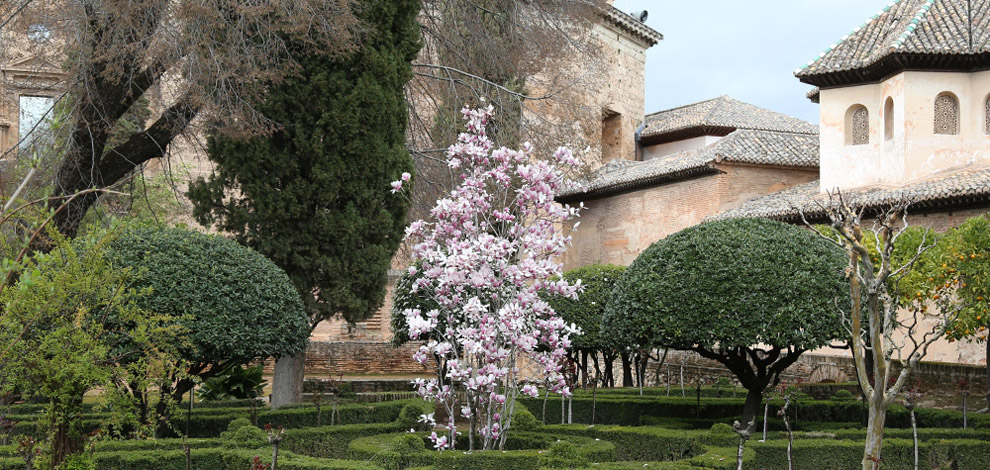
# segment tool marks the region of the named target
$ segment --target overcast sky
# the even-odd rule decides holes
[[[647,10],[649,15],[646,23],[663,34],[665,39],[647,51],[646,86],[646,112],[650,113],[727,94],[736,99],[818,123],[818,106],[804,97],[811,87],[798,81],[793,75],[794,70],[813,58],[888,4],[890,0],[714,0],[676,1],[672,0],[615,0],[614,5],[625,12]]]

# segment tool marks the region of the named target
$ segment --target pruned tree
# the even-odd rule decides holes
[[[579,366],[578,370],[582,376],[586,388],[588,383],[588,360],[590,355],[598,377],[603,376],[598,357],[602,353],[606,368],[605,380],[609,381],[611,373],[611,363],[615,358],[616,349],[608,340],[613,337],[601,334],[601,325],[606,306],[611,298],[612,287],[625,271],[625,266],[593,264],[565,272],[563,278],[572,284],[579,282],[585,289],[577,299],[560,296],[547,297],[547,301],[565,322],[577,325],[581,330],[581,334],[572,336],[572,344],[568,352],[571,360]]]
[[[149,293],[138,300],[138,305],[147,311],[170,316],[183,330],[181,341],[171,346],[178,350],[185,370],[156,385],[160,396],[155,414],[165,420],[167,415],[166,403],[180,401],[195,385],[194,377],[204,380],[256,360],[295,354],[304,349],[310,332],[309,323],[297,291],[285,272],[258,252],[222,237],[179,228],[146,227],[130,229],[111,243],[107,256],[115,268],[134,272],[132,287],[139,289],[150,289]],[[138,399],[144,415],[154,401],[146,395],[147,390],[133,389],[133,393]]]
[[[821,240],[808,230],[765,219],[729,219],[703,223],[679,232],[653,244],[638,257],[615,286],[612,301],[607,308],[603,329],[618,323],[634,324],[643,340],[677,349],[693,351],[703,357],[717,361],[730,370],[748,391],[740,420],[732,426],[744,442],[752,435],[764,392],[778,383],[781,374],[806,351],[819,348],[844,337],[836,307],[848,308],[848,284],[844,278],[845,259],[841,251]]]
[[[63,234],[74,236],[86,212],[99,200],[99,193],[82,191],[113,186],[153,159],[166,157],[179,136],[196,134],[195,122],[224,122],[227,132],[255,134],[269,132],[278,126],[252,108],[271,82],[297,66],[288,45],[291,40],[298,48],[334,57],[353,48],[352,32],[356,26],[352,0],[280,0],[208,2],[193,0],[27,0],[4,3],[0,10],[0,31],[24,32],[24,40],[11,41],[7,33],[0,54],[10,58],[16,48],[27,48],[38,68],[34,76],[53,77],[42,85],[68,115],[68,125],[62,126],[59,136],[48,139],[63,143],[53,150],[58,163],[51,180],[53,206],[78,193],[53,220]],[[122,124],[135,107],[150,101],[154,110],[147,122],[131,127]],[[41,128],[21,131],[29,135]]]
[[[971,218],[958,227],[950,231],[942,239],[945,264],[947,269],[937,280],[941,282],[950,282],[959,281],[955,295],[964,305],[957,322],[947,333],[949,341],[970,341],[983,342],[986,347],[986,376],[988,389],[985,396],[988,404],[987,410],[990,414],[990,341],[988,341],[988,328],[990,328],[990,216],[984,215]]]
[[[830,221],[830,230],[818,233],[845,251],[847,264],[845,270],[852,302],[848,314],[842,313],[842,324],[848,334],[859,384],[864,393],[868,409],[867,435],[862,466],[863,470],[874,470],[880,467],[886,412],[904,388],[911,373],[926,355],[929,348],[952,328],[963,306],[954,298],[958,282],[937,283],[922,295],[903,295],[901,283],[910,277],[918,264],[935,245],[928,231],[916,242],[912,253],[903,257],[902,236],[911,233],[907,217],[908,202],[900,202],[869,212],[848,202],[839,192],[831,193],[827,203],[820,206]],[[872,221],[864,220],[868,214]]]
[[[388,194],[389,183],[414,170],[405,144],[406,104],[403,91],[411,76],[411,63],[421,45],[416,18],[421,6],[418,0],[364,0],[357,15],[365,27],[360,48],[338,58],[312,50],[307,42],[286,44],[300,69],[268,84],[267,95],[253,107],[280,127],[269,136],[244,139],[218,134],[209,140],[209,156],[216,168],[211,175],[192,184],[189,192],[197,221],[231,234],[236,240],[263,253],[288,273],[304,302],[312,330],[323,320],[339,315],[352,324],[376,313],[383,303],[388,270],[403,235],[409,201]],[[306,350],[277,358],[273,383],[272,407],[301,402]]]

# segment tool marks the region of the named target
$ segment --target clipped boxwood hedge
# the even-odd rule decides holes
[[[615,445],[615,459],[622,461],[674,461],[688,458],[703,452],[703,448],[699,439],[703,433],[696,431],[685,431],[651,427],[586,426],[582,425],[554,425],[544,427],[543,430],[548,433],[589,437],[611,442]]]
[[[666,420],[677,419],[689,423],[693,420],[707,420],[708,425],[700,424],[696,428],[707,429],[713,422],[737,419],[743,405],[744,399],[720,398],[708,398],[701,400],[700,408],[695,397],[656,397],[620,396],[616,397],[599,397],[595,406],[595,424],[634,426],[646,424],[659,424],[656,419]],[[806,422],[825,423],[865,423],[865,409],[861,402],[844,400],[820,400],[804,399],[794,402],[789,410],[793,424],[800,426]],[[963,419],[960,411],[920,408],[915,411],[919,428],[961,428]],[[574,397],[573,402],[573,420],[578,423],[591,424],[593,400],[587,397]],[[910,414],[903,406],[894,405],[888,411],[886,423],[888,428],[910,428]],[[546,407],[546,423],[551,424],[561,416],[561,400],[547,400]],[[969,426],[978,429],[990,429],[990,415],[969,413]],[[544,399],[524,398],[517,399],[540,418],[542,414]],[[781,408],[779,401],[771,400],[771,410]]]

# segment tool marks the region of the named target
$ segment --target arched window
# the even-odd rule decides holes
[[[957,98],[950,93],[942,93],[936,97],[934,108],[934,133],[942,135],[955,135],[959,134],[959,103]]]
[[[854,105],[847,111],[846,118],[846,145],[862,145],[869,144],[869,113],[866,107],[862,105]]]
[[[884,136],[885,140],[891,140],[894,136],[894,104],[892,98],[888,97],[886,100],[884,107]]]

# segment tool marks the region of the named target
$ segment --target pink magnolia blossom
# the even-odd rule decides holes
[[[426,341],[414,357],[424,365],[429,357],[437,358],[437,377],[413,382],[419,396],[442,405],[450,419],[438,427],[447,434],[429,436],[438,449],[453,449],[457,433],[453,423],[457,415],[471,419],[483,440],[481,449],[500,448],[511,425],[511,417],[517,395],[538,396],[539,390],[531,383],[543,383],[555,393],[570,395],[561,367],[576,326],[566,324],[539,295],[543,292],[575,298],[581,287],[561,280],[562,266],[558,261],[572,241],[560,231],[564,222],[579,215],[579,209],[556,203],[555,194],[575,186],[566,174],[582,164],[567,148],[559,148],[550,158],[536,158],[534,147],[527,143],[520,149],[495,148],[485,132],[494,108],[463,109],[466,130],[447,151],[447,164],[461,180],[430,212],[430,219],[413,222],[406,232],[414,263],[408,273],[418,276],[411,289],[434,303],[439,307],[425,314],[415,308],[404,312],[410,338]],[[524,377],[516,363],[523,358],[538,364],[538,377]],[[396,192],[408,177],[392,184]]]

